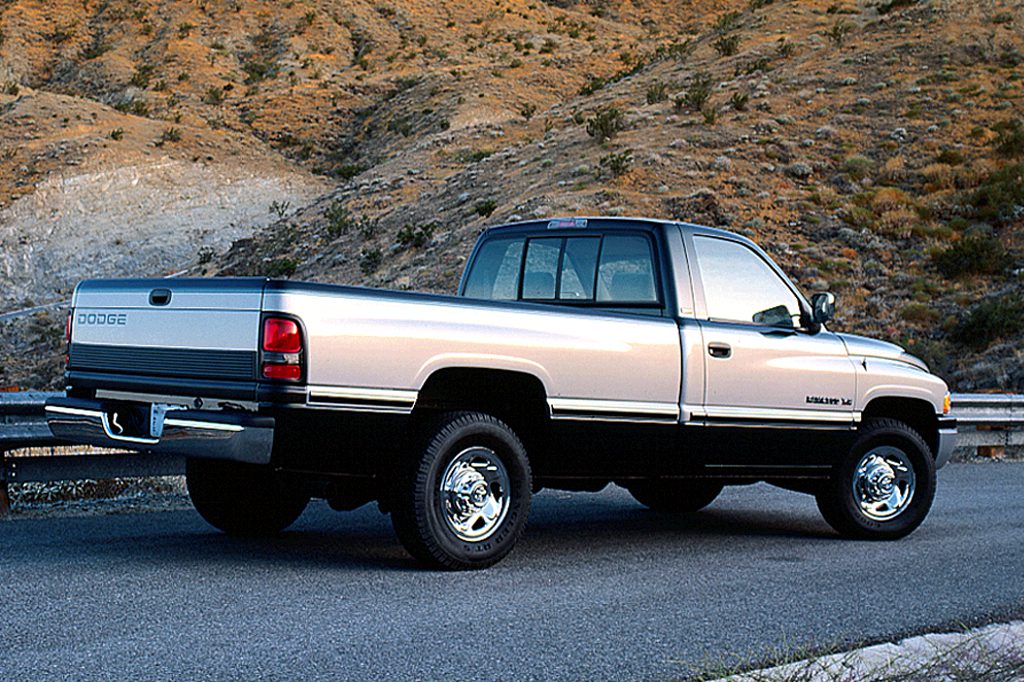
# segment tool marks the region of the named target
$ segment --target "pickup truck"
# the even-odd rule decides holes
[[[533,493],[543,488],[596,492],[613,481],[656,512],[693,512],[710,504],[725,486],[762,481],[815,496],[824,519],[844,537],[901,538],[922,523],[933,501],[937,470],[950,458],[956,435],[946,384],[897,345],[827,330],[836,303],[832,293],[817,293],[808,301],[766,253],[746,238],[723,230],[669,221],[617,218],[571,218],[515,223],[483,231],[468,260],[456,297],[258,278],[91,280],[77,285],[67,329],[66,396],[47,402],[51,432],[69,441],[185,456],[189,496],[203,519],[229,534],[277,533],[295,520],[314,496],[343,511],[376,500],[410,554],[429,566],[451,569],[482,568],[503,559],[524,532]]]

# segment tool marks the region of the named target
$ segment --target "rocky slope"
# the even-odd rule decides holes
[[[571,2],[421,3],[407,0],[389,3],[336,2],[268,3],[69,3],[65,14],[28,11],[35,3],[9,2],[0,20],[0,71],[25,86],[143,113],[136,118],[217,136],[210,149],[234,139],[289,159],[293,169],[331,179],[334,188],[196,268],[207,274],[260,274],[450,292],[477,232],[488,224],[536,216],[610,214],[668,217],[729,227],[762,242],[808,292],[829,288],[841,296],[840,328],[904,342],[959,388],[1024,390],[1024,242],[1024,126],[1021,102],[1024,73],[1024,15],[1019,2],[770,2]],[[7,368],[0,382],[46,382],[47,372]]]

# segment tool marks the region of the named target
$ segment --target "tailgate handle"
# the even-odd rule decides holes
[[[163,306],[168,305],[171,299],[171,289],[163,288],[151,290],[149,297],[149,304],[156,306]]]

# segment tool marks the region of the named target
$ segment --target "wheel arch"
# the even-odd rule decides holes
[[[545,387],[541,380],[534,375],[518,371],[464,367],[451,367],[433,371],[420,390],[414,408],[414,414],[419,414],[465,410],[486,412],[504,421],[516,430],[530,428],[547,421],[550,415]]]
[[[927,443],[934,458],[938,451],[938,419],[930,402],[921,399],[902,397],[879,397],[871,400],[862,412],[862,420],[877,418],[887,418],[897,420],[906,424],[916,431]]]

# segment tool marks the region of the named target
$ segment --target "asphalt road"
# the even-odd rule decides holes
[[[509,558],[489,571],[453,574],[423,571],[408,559],[392,534],[389,521],[372,507],[341,514],[315,503],[289,532],[271,541],[238,541],[215,533],[190,510],[0,522],[0,677],[6,682],[25,679],[502,679],[668,679],[693,673],[728,655],[757,656],[796,647],[853,642],[1024,615],[1024,464],[951,465],[941,472],[936,504],[922,528],[894,544],[840,541],[819,518],[812,498],[760,485],[729,489],[706,511],[680,518],[645,511],[618,487],[598,494],[543,492],[536,499],[526,537]]]

